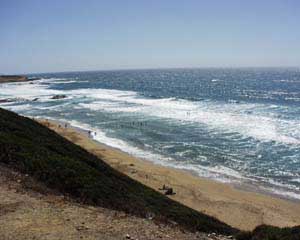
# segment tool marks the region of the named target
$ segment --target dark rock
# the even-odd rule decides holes
[[[55,95],[50,99],[62,99],[68,97],[65,95]]]
[[[172,195],[176,194],[173,190],[173,188],[169,187],[164,184],[162,188],[159,188],[159,190],[165,191],[165,195]]]
[[[29,80],[27,81],[31,81],[40,80],[42,78],[35,77],[31,77],[27,79]]]
[[[87,230],[90,228],[86,226],[77,226],[75,227],[77,231],[82,231]]]
[[[173,188],[169,188],[165,191],[165,195],[174,195],[175,193],[173,190]]]

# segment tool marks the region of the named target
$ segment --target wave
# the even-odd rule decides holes
[[[291,83],[299,83],[299,80],[294,80],[283,79],[279,80],[274,80],[274,82],[278,82]]]
[[[21,83],[13,83],[1,84],[0,87],[0,95],[4,97],[21,98],[26,99],[41,98],[48,97],[52,95],[60,94],[62,92],[58,90],[49,89],[49,86],[37,83],[36,84],[32,84],[29,82],[23,82]]]
[[[99,89],[86,89],[84,90],[75,90],[72,94],[83,94],[91,98],[91,102],[80,104],[81,107],[87,108],[93,111],[98,111],[100,110],[114,112],[134,112],[155,117],[172,119],[180,121],[203,124],[212,129],[217,129],[228,132],[235,132],[239,133],[245,137],[251,137],[257,140],[264,141],[273,141],[285,144],[300,144],[300,120],[287,120],[281,119],[275,116],[268,116],[262,111],[258,112],[257,109],[269,111],[269,106],[265,105],[241,103],[240,104],[232,103],[204,102],[194,102],[182,99],[167,98],[161,99],[152,99],[141,97],[135,92]]]
[[[229,182],[238,181],[242,179],[246,180],[246,179],[250,180],[249,178],[245,177],[236,171],[230,168],[222,166],[207,167],[194,164],[190,164],[186,162],[180,162],[170,157],[163,156],[162,154],[156,153],[133,146],[125,141],[117,138],[108,136],[103,130],[99,128],[86,123],[81,122],[76,120],[69,120],[61,118],[51,118],[50,119],[62,122],[67,122],[73,127],[87,131],[97,132],[96,134],[92,134],[92,138],[97,141],[101,143],[137,157],[143,159],[153,162],[157,164],[174,168],[193,171],[198,175],[202,177],[213,178],[218,181],[225,182]]]
[[[300,118],[294,114],[295,110],[288,106],[231,101],[214,101],[191,97],[187,99],[177,98],[163,98],[147,97],[135,91],[126,91],[109,89],[87,88],[68,90],[56,90],[57,84],[69,84],[80,81],[64,78],[49,78],[31,82],[0,84],[0,98],[13,98],[26,99],[22,102],[14,103],[2,103],[1,106],[26,115],[33,114],[38,115],[56,116],[53,120],[67,121],[75,127],[90,130],[98,133],[94,136],[95,140],[133,155],[163,165],[192,171],[198,175],[224,182],[257,182],[257,185],[267,189],[275,194],[292,196],[300,199],[297,188],[299,181],[297,170],[290,170],[294,175],[283,178],[283,184],[268,179],[273,176],[263,178],[264,174],[260,172],[251,175],[250,170],[244,168],[251,160],[255,161],[254,167],[266,169],[264,161],[267,150],[266,146],[275,147],[270,150],[277,158],[277,151],[284,150],[288,160],[298,163],[300,139]],[[198,160],[201,156],[195,160],[190,157],[188,150],[180,152],[174,147],[176,154],[172,155],[167,153],[168,141],[163,143],[160,150],[153,147],[151,141],[147,141],[151,146],[144,144],[136,145],[108,134],[102,129],[100,124],[85,124],[91,119],[97,119],[99,111],[108,121],[113,116],[114,121],[118,119],[138,118],[146,121],[150,119],[167,121],[170,127],[184,126],[200,129],[205,129],[205,137],[213,138],[207,142],[203,141],[203,143],[211,153],[216,152],[216,154],[210,155],[205,163],[211,166],[201,166]],[[224,149],[209,145],[214,139],[220,137],[231,143]],[[270,164],[271,173],[279,177],[284,176],[282,172],[276,173],[278,158],[274,162],[274,166]],[[229,160],[225,164],[213,160],[220,155],[227,156]],[[65,95],[68,97],[61,101],[51,100],[52,95]],[[231,147],[238,146],[242,146],[241,151],[232,151]],[[77,119],[70,121],[58,118],[72,118]],[[278,95],[286,96],[282,92],[272,92]],[[35,98],[39,98],[38,102],[29,102]],[[187,141],[183,143],[191,146],[193,143]],[[281,155],[280,160],[285,161],[285,157]],[[298,95],[292,95],[286,97],[293,97]],[[261,156],[260,148],[263,148]],[[259,145],[266,142],[267,144]],[[78,117],[74,115],[78,113]]]
[[[4,105],[6,109],[13,111],[23,111],[32,109],[32,106],[29,104],[23,104],[19,105]]]
[[[157,99],[144,97],[133,91],[124,91],[118,90],[89,88],[72,90],[56,90],[49,88],[49,85],[23,83],[21,84],[11,83],[0,85],[0,91],[1,95],[9,97],[16,97],[28,99],[39,98],[41,102],[46,101],[50,101],[50,97],[54,95],[61,94],[67,95],[70,100],[76,99],[77,103],[76,108],[85,108],[94,111],[98,111],[134,113],[164,119],[170,119],[181,123],[185,122],[203,125],[212,131],[219,131],[237,133],[246,138],[250,137],[259,141],[271,141],[283,144],[300,144],[300,120],[282,119],[271,115],[267,115],[274,107],[262,104],[238,103],[228,103],[212,101],[194,101],[172,98],[163,98]],[[53,79],[46,79],[45,81],[53,81]]]
[[[239,184],[243,183],[247,184],[251,183],[260,188],[264,192],[271,193],[278,196],[294,199],[300,199],[300,194],[293,191],[293,186],[279,183],[270,179],[264,179],[256,180],[255,177],[247,177],[228,167],[218,165],[216,166],[202,166],[198,164],[189,163],[185,161],[181,162],[169,157],[164,156],[160,154],[138,148],[120,139],[109,136],[101,129],[92,125],[78,121],[59,118],[51,118],[50,119],[62,122],[68,122],[73,127],[87,131],[97,132],[91,135],[93,139],[98,142],[122,151],[136,157],[147,160],[160,165],[173,168],[190,171],[201,177],[212,179],[222,183]],[[262,182],[268,183],[267,186],[261,186]]]
[[[260,186],[260,190],[261,188],[264,192],[268,192],[278,196],[282,196],[280,197],[296,200],[294,199],[300,200],[300,194],[298,193],[296,193],[292,191],[288,191],[284,189],[279,189],[272,187],[274,188],[270,187],[264,187]]]

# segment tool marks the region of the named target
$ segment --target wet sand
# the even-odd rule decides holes
[[[158,191],[165,185],[172,187],[176,194],[169,197],[201,212],[215,217],[234,227],[244,230],[253,230],[257,225],[266,224],[282,227],[300,225],[300,202],[294,202],[277,198],[267,195],[237,189],[233,186],[198,177],[189,172],[172,168],[161,166],[145,160],[134,157],[128,154],[95,141],[89,137],[88,132],[71,127],[65,128],[63,124],[52,121],[38,120],[43,124],[69,140],[91,152],[99,157],[113,167],[134,179]]]

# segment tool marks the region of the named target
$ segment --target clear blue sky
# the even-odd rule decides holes
[[[194,67],[227,67],[250,66],[300,66],[300,0],[162,0],[76,0],[72,1],[66,0],[0,0],[0,73],[17,73],[112,69],[135,68]]]

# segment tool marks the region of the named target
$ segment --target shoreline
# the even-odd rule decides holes
[[[188,170],[183,170],[172,167],[159,165],[147,160],[137,158],[118,149],[108,146],[89,137],[86,130],[71,126],[68,122],[68,128],[64,128],[62,122],[53,120],[37,119],[37,121],[48,127],[69,140],[97,156],[114,168],[136,180],[158,191],[164,184],[173,188],[176,194],[171,196],[171,198],[203,213],[213,216],[226,223],[234,227],[244,230],[253,230],[257,225],[265,224],[284,227],[300,225],[300,202],[287,200],[257,192],[231,184],[223,183],[197,176]],[[63,126],[59,127],[60,123]]]
[[[69,127],[74,129],[84,134],[88,137],[93,141],[110,149],[121,153],[140,160],[145,161],[151,164],[157,165],[163,167],[181,171],[199,178],[219,183],[223,184],[228,185],[238,190],[254,193],[256,193],[268,196],[275,198],[300,204],[300,198],[292,198],[289,194],[285,196],[282,194],[276,193],[264,186],[247,182],[242,182],[236,181],[232,179],[229,181],[223,181],[219,179],[202,176],[195,170],[191,169],[187,169],[174,166],[176,165],[170,165],[164,164],[159,161],[153,161],[144,157],[136,156],[133,154],[125,151],[120,148],[114,147],[95,139],[88,134],[89,130],[81,126],[75,126],[72,122],[68,122],[65,120],[61,120],[42,118],[38,118],[40,119],[55,123],[56,124],[60,124],[63,126],[66,122]]]

